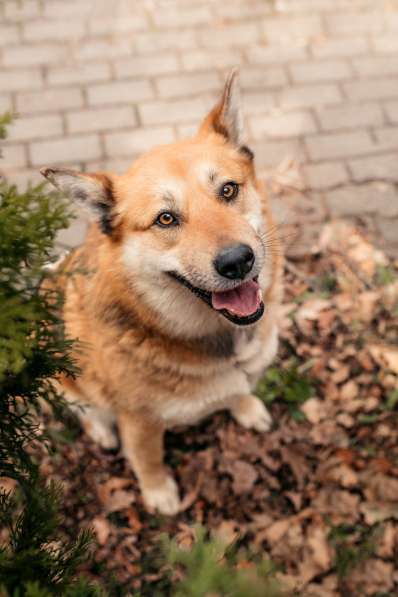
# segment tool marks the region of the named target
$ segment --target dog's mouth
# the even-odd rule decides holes
[[[262,316],[264,312],[264,304],[262,300],[260,287],[257,278],[245,281],[241,284],[233,289],[219,292],[213,291],[208,291],[192,285],[186,278],[175,272],[168,272],[169,275],[184,286],[213,309],[217,311],[227,319],[237,325],[248,325],[257,322]]]

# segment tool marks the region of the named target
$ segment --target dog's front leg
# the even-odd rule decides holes
[[[164,514],[173,515],[178,512],[180,505],[177,486],[174,480],[168,473],[163,461],[163,443],[164,427],[158,422],[142,414],[124,412],[118,414],[118,423],[124,454],[129,461],[139,481],[145,503],[151,509],[155,509]]]
[[[271,427],[272,423],[272,418],[264,404],[259,398],[253,395],[244,395],[240,396],[234,397],[232,405],[230,407],[231,414],[239,424],[246,428],[262,432],[268,431]]]

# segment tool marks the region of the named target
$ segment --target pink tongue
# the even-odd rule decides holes
[[[219,310],[225,309],[239,316],[247,316],[256,312],[260,305],[261,299],[258,282],[251,280],[241,284],[240,286],[232,290],[221,292],[212,292],[212,305],[214,309]]]

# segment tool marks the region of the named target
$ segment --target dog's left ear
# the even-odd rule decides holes
[[[243,129],[243,119],[240,98],[240,93],[238,77],[238,72],[235,68],[228,75],[220,102],[212,110],[205,119],[202,124],[199,131],[199,136],[206,135],[212,132],[222,135],[227,140],[233,144],[239,145],[242,143]]]
[[[108,235],[112,235],[112,220],[115,201],[112,189],[112,180],[108,175],[101,173],[82,173],[63,168],[42,168],[40,171],[43,176],[65,195],[74,201],[81,207],[88,212],[92,219],[96,221],[104,233]]]

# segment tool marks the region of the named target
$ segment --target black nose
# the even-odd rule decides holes
[[[215,268],[221,276],[231,279],[243,279],[252,269],[255,259],[252,249],[247,245],[243,244],[239,244],[225,248],[219,253],[214,262]]]

